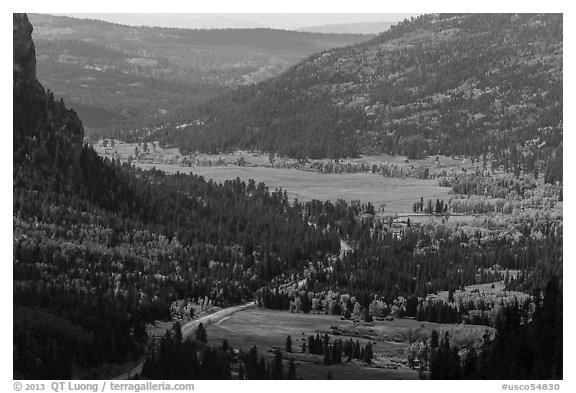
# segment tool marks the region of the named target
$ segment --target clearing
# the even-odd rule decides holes
[[[132,161],[137,166],[144,169],[156,168],[167,173],[193,173],[220,183],[238,178],[246,182],[251,179],[258,183],[263,182],[272,190],[279,188],[286,189],[290,199],[305,202],[315,199],[324,201],[329,200],[334,202],[340,199],[348,202],[358,200],[364,203],[371,202],[377,209],[383,206],[385,213],[411,213],[413,206],[420,198],[447,201],[451,198],[450,188],[438,186],[438,180],[423,180],[410,177],[402,178],[388,178],[377,174],[360,172],[356,173],[325,173],[308,171],[291,168],[274,168],[265,166],[268,162],[268,155],[243,152],[213,155],[201,154],[194,155],[196,159],[206,159],[215,162],[220,159],[225,164],[217,166],[181,166],[178,162],[180,154],[177,148],[165,149],[155,146],[153,153],[147,154],[146,159]],[[101,157],[125,159],[134,154],[137,143],[126,143],[116,140],[115,147],[103,147],[101,143],[93,146]],[[381,162],[389,162],[402,167],[426,165],[436,165],[435,158],[413,161],[408,164],[404,158],[385,155],[365,156],[351,161],[364,163]],[[459,160],[443,157],[439,166],[444,169],[462,164]],[[234,164],[241,157],[248,166],[239,166]],[[142,152],[142,145],[138,150]]]
[[[446,325],[416,321],[412,319],[395,319],[391,321],[376,321],[370,324],[357,323],[335,316],[320,314],[299,314],[280,311],[251,308],[236,313],[206,326],[209,345],[220,345],[225,338],[232,347],[247,350],[253,346],[257,346],[259,354],[272,360],[274,348],[281,348],[284,360],[294,357],[297,368],[297,376],[306,379],[326,379],[329,371],[335,379],[418,379],[418,372],[407,367],[407,363],[404,351],[411,341],[429,337],[434,328],[443,336],[444,332],[449,332],[453,342],[460,344],[478,342],[486,330],[494,330],[485,326],[467,325]],[[374,362],[370,366],[356,360],[340,365],[323,365],[323,356],[302,352],[302,343],[306,341],[309,335],[323,334],[329,334],[331,340],[340,339],[344,341],[350,338],[359,341],[361,346],[372,343],[374,354]],[[291,336],[293,352],[289,353],[284,350],[287,336]],[[284,367],[287,371],[287,362]]]
[[[364,203],[371,202],[377,209],[384,204],[386,213],[411,212],[414,204],[422,197],[426,200],[430,199],[434,200],[439,199],[446,201],[450,200],[449,188],[440,187],[437,180],[423,180],[412,178],[388,178],[369,173],[354,173],[328,174],[290,169],[278,168],[229,166],[223,167],[203,167],[199,166],[189,167],[183,167],[176,164],[157,164],[135,163],[143,169],[150,169],[154,167],[167,173],[192,173],[214,181],[218,183],[239,178],[245,181],[252,179],[257,183],[263,182],[272,190],[279,188],[285,188],[291,200],[297,199],[303,202],[315,199],[335,201],[341,199],[348,201],[358,200]]]

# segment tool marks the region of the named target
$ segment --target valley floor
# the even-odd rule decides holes
[[[414,203],[422,197],[426,200],[448,200],[450,196],[448,187],[440,187],[436,179],[419,179],[412,177],[398,178],[386,177],[368,172],[344,173],[324,173],[288,168],[268,167],[268,156],[238,152],[224,155],[200,155],[196,158],[214,161],[222,160],[222,165],[200,166],[202,165],[183,166],[178,163],[179,153],[177,149],[162,149],[156,146],[154,152],[147,156],[157,158],[142,160],[132,160],[133,164],[145,170],[155,168],[170,174],[179,173],[192,173],[219,183],[238,178],[246,182],[251,179],[258,183],[263,182],[272,190],[276,188],[285,188],[291,200],[297,199],[302,202],[313,200],[329,200],[335,202],[340,199],[350,202],[356,200],[365,203],[371,202],[377,209],[383,206],[385,213],[412,213]],[[101,156],[111,158],[116,157],[124,160],[134,154],[137,144],[117,141],[113,148],[96,144],[94,147]],[[372,157],[364,157],[358,161],[367,164],[375,161],[388,162],[394,165],[409,166],[398,157],[380,155]],[[449,158],[443,158],[442,166],[448,168],[461,163]],[[242,167],[231,163],[243,158],[250,165]],[[414,165],[428,165],[430,160],[421,160]]]
[[[246,351],[253,346],[257,347],[259,353],[270,359],[274,356],[272,352],[277,348],[281,350],[287,367],[287,360],[294,358],[297,369],[297,376],[306,379],[326,379],[330,371],[333,379],[419,379],[418,372],[408,367],[405,352],[411,340],[429,336],[434,328],[442,334],[447,330],[455,341],[464,340],[479,340],[486,330],[494,330],[485,326],[469,325],[447,325],[418,321],[411,319],[375,320],[373,323],[367,324],[342,319],[336,316],[321,314],[300,314],[281,311],[251,308],[231,315],[207,326],[208,344],[217,346],[226,339],[232,348],[240,348]],[[368,365],[357,360],[348,363],[344,360],[342,365],[324,365],[322,355],[302,353],[302,345],[310,335],[322,335],[329,334],[331,340],[340,339],[344,341],[349,339],[358,340],[362,346],[371,341],[374,354],[373,365]],[[291,336],[293,353],[285,352],[286,336]]]
[[[412,210],[414,202],[422,196],[426,199],[441,199],[446,200],[450,197],[448,193],[449,188],[439,187],[437,180],[423,180],[411,178],[400,179],[396,178],[386,178],[375,174],[357,173],[330,174],[302,171],[294,169],[228,166],[224,167],[205,167],[199,166],[187,167],[171,164],[151,164],[140,163],[136,165],[146,170],[155,167],[168,173],[191,173],[202,176],[207,179],[211,179],[218,183],[239,178],[245,181],[252,179],[257,183],[263,182],[272,190],[276,188],[286,189],[290,199],[297,199],[303,203],[314,199],[335,201],[341,199],[349,202],[357,199],[363,203],[371,202],[376,208],[383,206],[387,213],[408,212]]]

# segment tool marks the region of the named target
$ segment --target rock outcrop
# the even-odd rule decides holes
[[[26,14],[13,13],[13,61],[14,73],[19,73],[22,77],[34,79],[36,78],[36,54],[34,44],[31,36],[33,29]]]
[[[44,177],[52,177],[56,175],[77,178],[81,177],[80,160],[84,135],[82,123],[75,112],[66,108],[62,100],[55,100],[52,93],[46,91],[36,78],[36,66],[35,49],[31,34],[33,29],[26,14],[13,14],[13,157],[15,174],[19,167],[31,167],[40,171]]]

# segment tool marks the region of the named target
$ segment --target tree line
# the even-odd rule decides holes
[[[563,374],[562,359],[563,354],[562,341],[562,299],[561,288],[557,279],[553,277],[548,283],[544,291],[535,296],[536,309],[531,320],[526,320],[521,317],[521,308],[519,304],[511,304],[501,309],[497,319],[496,334],[492,340],[488,334],[484,334],[484,340],[480,348],[467,347],[464,357],[459,356],[461,348],[451,346],[448,334],[439,342],[438,332],[433,331],[429,342],[425,343],[426,350],[421,352],[422,371],[426,371],[429,379],[514,379],[518,380],[535,379],[562,379]]]

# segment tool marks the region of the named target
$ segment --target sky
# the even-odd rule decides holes
[[[419,15],[415,13],[138,13],[65,13],[57,15],[65,15],[80,18],[98,19],[116,23],[138,26],[153,26],[187,28],[245,28],[266,27],[280,29],[290,29],[331,24],[342,24],[372,22],[397,22],[409,17]]]
[[[192,28],[253,27],[269,27],[283,29],[293,29],[330,24],[339,24],[369,22],[395,22],[423,13],[446,12],[566,12],[568,2],[564,0],[513,0],[509,1],[495,0],[483,0],[479,2],[463,2],[459,0],[421,0],[399,1],[373,0],[288,0],[280,1],[258,0],[163,0],[159,1],[127,0],[101,0],[89,2],[83,2],[75,0],[26,0],[26,9],[12,12],[44,13],[62,15],[89,16],[94,19],[100,19],[123,24]],[[11,8],[22,7],[15,2],[4,3],[11,4]]]

